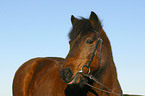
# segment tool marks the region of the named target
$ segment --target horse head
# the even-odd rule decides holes
[[[82,18],[80,19],[75,18],[72,14],[71,19],[71,20],[73,27],[70,33],[69,34],[70,42],[69,40],[70,46],[70,50],[65,60],[65,61],[60,70],[60,73],[61,77],[65,83],[72,84],[76,84],[81,83],[81,81],[85,79],[83,75],[79,73],[81,73],[81,72],[86,74],[87,73],[94,74],[92,73],[98,69],[99,69],[100,65],[100,51],[102,50],[97,47],[97,49],[96,46],[96,45],[100,37],[100,32],[102,29],[102,27],[98,17],[97,16],[94,12],[91,12],[89,19]],[[90,66],[86,66],[88,63],[89,62],[91,63]],[[92,58],[92,56],[94,53],[94,57]],[[96,47],[96,52],[95,50]],[[91,61],[91,57],[92,59]]]

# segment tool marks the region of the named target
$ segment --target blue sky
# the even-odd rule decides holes
[[[0,67],[0,96],[12,96],[12,83],[14,75],[19,66],[28,60],[32,58],[39,57],[65,57],[69,50],[68,38],[68,34],[72,26],[70,20],[71,15],[74,15],[76,17],[82,16],[89,19],[90,12],[93,11],[97,14],[102,22],[104,29],[110,40],[112,48],[114,60],[117,68],[118,76],[120,83],[124,93],[139,94],[145,94],[145,0],[108,0],[85,0],[87,1],[79,0],[74,0],[70,1],[66,0],[33,0],[1,0],[0,3]]]

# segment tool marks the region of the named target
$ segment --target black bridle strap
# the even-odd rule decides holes
[[[99,66],[101,64],[101,60],[102,50],[103,41],[100,37],[100,55]]]
[[[92,55],[89,61],[86,65],[82,66],[81,72],[82,71],[83,73],[83,68],[85,67],[89,68],[89,72],[87,73],[90,73],[90,66],[94,58],[96,50],[97,50],[99,43],[100,41],[100,55],[99,66],[101,62],[101,59],[102,47],[103,40],[99,37],[96,43],[96,45],[93,53],[92,54]]]
[[[92,54],[92,56],[89,61],[86,65],[87,68],[89,68],[92,62],[95,55],[95,53],[98,47],[99,43],[99,42],[101,38],[98,38],[94,51]],[[101,51],[101,50],[100,49],[100,51]]]

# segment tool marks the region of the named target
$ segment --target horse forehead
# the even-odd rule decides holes
[[[71,42],[76,43],[77,40],[77,43],[81,41],[86,39],[88,37],[93,37],[94,40],[96,36],[96,34],[93,30],[91,31],[83,31],[81,32],[76,36],[70,39]]]
[[[79,44],[80,46],[84,43],[81,43],[86,40],[86,39],[90,37],[91,38],[94,40],[96,38],[96,34],[92,32],[91,32],[87,34],[83,34],[82,36],[81,32],[73,41],[71,39],[71,47],[74,47],[79,48]]]
[[[92,31],[93,28],[90,22],[88,21],[90,20],[84,19],[83,20],[79,20],[73,27],[69,34],[70,41],[71,39],[72,41],[80,34],[84,35],[85,34],[90,33],[88,32]]]

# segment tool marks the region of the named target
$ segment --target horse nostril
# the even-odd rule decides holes
[[[72,70],[68,67],[65,69],[64,70],[64,76],[68,78],[71,78],[73,74]]]

